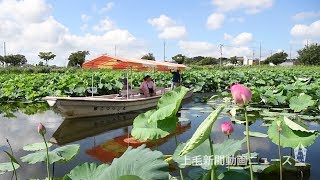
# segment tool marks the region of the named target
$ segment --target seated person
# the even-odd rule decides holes
[[[144,78],[142,79],[145,80],[141,83],[140,88],[140,93],[146,96],[147,97],[153,96],[156,95],[156,91],[155,93],[156,88],[154,82],[152,81],[150,76],[148,75]]]

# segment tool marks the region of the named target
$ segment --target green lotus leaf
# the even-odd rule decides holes
[[[78,154],[79,150],[80,150],[80,146],[76,144],[71,144],[73,145],[68,145],[57,148],[52,151],[49,151],[49,158],[50,164],[54,163],[55,162],[65,162],[69,161]],[[40,162],[45,162],[47,158],[46,156],[46,152],[45,150],[41,150],[34,153],[29,154],[25,156],[21,157],[22,162],[26,162],[30,164],[34,164]]]
[[[192,180],[210,180],[210,172],[207,170],[201,169],[203,168],[195,168],[191,169],[188,173],[188,178]]]
[[[188,89],[181,86],[163,95],[158,102],[157,109],[150,110],[145,113],[141,114],[135,118],[133,124],[133,128],[130,134],[135,138],[141,140],[148,140],[148,139],[152,140],[162,138],[168,135],[173,132],[176,128],[176,124],[178,121],[176,114],[180,106],[182,100],[185,95],[188,91]]]
[[[262,171],[270,166],[269,164],[253,164],[252,167],[252,171],[256,173],[261,173]],[[248,170],[251,168],[248,166],[243,166],[245,167],[237,166],[231,166],[230,169],[237,170],[241,169],[242,170]]]
[[[281,125],[280,140],[280,145],[283,147],[288,147],[295,148],[302,145],[302,146],[306,147],[312,145],[316,139],[317,138],[317,134],[315,133],[297,130],[292,130],[284,121],[282,116],[281,118],[277,119],[282,121]],[[268,135],[272,142],[276,144],[278,144],[278,129],[277,120],[272,122],[271,126],[269,126],[268,131]]]
[[[207,117],[199,126],[189,141],[188,141],[179,154],[180,154],[180,156],[186,155],[186,154],[194,149],[204,142],[207,138],[208,139],[211,133],[211,130],[214,123],[223,109],[224,109],[224,106],[220,106]]]
[[[40,143],[28,144],[22,148],[24,149],[22,150],[29,151],[35,151],[42,150],[46,149],[45,143],[43,142]],[[48,148],[52,146],[52,143],[47,142],[47,144]]]
[[[102,172],[106,170],[109,166],[108,164],[102,164],[98,166],[97,164],[93,163],[87,163],[87,162],[77,166],[70,171],[70,173],[66,174],[63,179],[64,180],[73,180],[84,179],[82,180],[89,179],[98,179]]]
[[[250,179],[250,175],[246,172],[244,170],[238,171],[240,170],[230,170],[225,172],[224,172],[219,175],[217,179],[222,180],[235,180],[233,179],[240,180],[246,180]]]
[[[210,101],[214,100],[220,97],[218,95],[214,95],[212,96],[207,100]]]
[[[191,107],[190,110],[194,110],[199,111],[205,109],[202,107]]]
[[[316,101],[312,100],[312,97],[311,96],[304,94],[300,94],[302,95],[291,97],[289,103],[289,107],[296,112],[299,112],[305,109],[310,106],[313,106],[315,102]]]
[[[257,132],[249,131],[249,136],[253,137],[264,138],[268,137],[268,135],[260,132]],[[246,135],[246,131],[244,131],[243,134]]]
[[[168,169],[168,165],[163,159],[163,154],[158,151],[152,151],[148,148],[145,148],[145,144],[133,150],[130,146],[125,153],[119,158],[114,159],[111,165],[104,171],[102,173],[97,179],[105,180],[106,179],[117,179],[120,177],[127,175],[133,175],[138,177],[142,179],[168,179],[169,177]]]
[[[209,141],[205,141],[197,147],[183,156],[180,156],[179,154],[183,148],[186,144],[187,143],[180,144],[176,149],[173,155],[173,160],[178,163],[178,164],[180,168],[184,168],[187,166],[193,165],[196,166],[200,166],[204,169],[210,170],[211,169],[211,165],[208,161],[211,155]],[[228,139],[223,142],[224,143],[218,144],[214,144],[213,147],[213,151],[214,156],[226,157],[234,155],[237,152],[242,149],[242,144],[247,141],[245,139],[241,140]],[[198,158],[199,161],[199,158],[204,162],[198,165],[194,164],[195,163],[194,161]],[[222,162],[215,162],[216,164],[220,164]]]
[[[237,107],[233,107],[229,112],[232,117],[235,117],[237,113],[237,109],[239,109]]]
[[[0,175],[1,175],[7,172],[14,171],[14,169],[12,165],[13,164],[16,170],[17,169],[21,166],[20,165],[14,162],[10,163],[12,162],[6,162],[4,163],[0,163]]]
[[[13,154],[10,153],[6,151],[4,151],[10,159],[11,161],[15,163],[20,165],[20,164],[17,160],[13,155]]]
[[[290,129],[294,130],[298,130],[300,131],[313,133],[317,131],[314,130],[309,130],[304,127],[302,127],[304,126],[299,124],[295,122],[294,122],[288,118],[284,116],[283,119],[285,123]]]
[[[157,105],[157,109],[160,109],[167,106],[173,108],[173,113],[174,115],[177,113],[180,106],[182,100],[188,91],[189,89],[182,86],[178,86],[180,87],[176,88],[173,90],[164,94],[159,100],[158,104]]]
[[[293,158],[289,156],[286,156],[282,158],[282,166],[283,170],[292,171],[296,171],[298,170],[297,166],[295,166],[296,161]],[[265,174],[271,173],[278,172],[280,171],[280,165],[279,158],[277,162],[276,160],[273,164],[266,168],[260,173]]]
[[[126,176],[122,176],[118,178],[116,179],[118,180],[143,180],[139,177],[134,175],[124,175]]]
[[[131,134],[135,139],[142,140],[153,140],[163,138],[170,134],[171,133],[176,129],[176,123],[178,122],[178,118],[175,116],[171,117],[167,117],[167,118],[158,122],[148,122],[148,118],[157,110],[150,110],[145,113],[141,114],[134,119],[133,126],[134,128],[132,129]]]
[[[181,122],[186,122],[191,120],[185,117],[178,117],[180,123]]]

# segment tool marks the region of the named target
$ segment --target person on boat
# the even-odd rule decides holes
[[[181,78],[179,70],[175,71],[171,71],[171,72],[173,75],[172,80],[171,89],[173,89],[179,86],[180,86]]]
[[[127,78],[123,78],[121,79],[123,86],[122,90],[127,90],[127,83],[128,85],[128,89],[131,89],[131,85],[129,84],[128,83],[128,79]]]
[[[148,75],[143,78],[143,81],[140,86],[140,93],[147,97],[153,96],[156,95],[156,91],[155,93],[156,87],[154,83],[149,75]]]

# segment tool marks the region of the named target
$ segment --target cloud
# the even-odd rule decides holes
[[[186,37],[187,33],[185,26],[177,25],[177,23],[169,17],[165,15],[160,15],[159,18],[156,18],[148,19],[148,23],[152,25],[154,27],[159,31],[159,33],[158,37],[162,39],[178,39]]]
[[[230,41],[232,45],[240,46],[241,45],[245,45],[251,42],[252,42],[253,38],[253,35],[250,33],[245,32],[241,33],[235,37],[233,37],[233,36],[226,33],[224,33],[224,39]]]
[[[291,35],[295,37],[312,38],[319,38],[320,36],[320,20],[318,20],[309,25],[299,24],[294,25],[291,30],[290,33]]]
[[[288,42],[292,45],[304,46],[316,43],[318,43],[318,45],[320,41],[319,40],[317,41],[318,40],[308,39],[299,39],[297,40],[291,40]]]
[[[86,31],[88,29],[89,25],[87,24],[83,24],[82,26],[81,24],[80,30],[82,31]]]
[[[236,22],[241,23],[245,21],[246,20],[242,17],[232,17],[227,20],[230,22]]]
[[[101,20],[98,25],[93,26],[93,30],[99,32],[105,32],[110,30],[114,28],[114,23],[109,19],[111,18],[106,17],[106,18]]]
[[[214,30],[218,29],[223,25],[225,18],[224,14],[220,13],[212,13],[207,19],[207,27],[212,30]]]
[[[114,6],[114,2],[108,2],[104,7],[100,9],[99,13],[104,13],[111,10]]]
[[[220,49],[219,44],[213,44],[208,42],[198,41],[178,41],[178,46],[182,52],[180,52],[184,54],[191,57],[198,56],[210,56],[218,58],[220,57]],[[249,49],[251,48],[244,46],[240,46],[242,47],[222,47],[223,57],[242,56],[252,56],[252,49]]]
[[[81,20],[84,22],[88,22],[89,21],[91,17],[89,15],[83,14],[81,16]]]
[[[316,12],[317,11],[311,11],[309,12],[302,12],[298,13],[293,16],[292,15],[293,20],[296,20],[297,21],[306,19],[311,18],[315,18],[320,17],[320,11]]]
[[[48,17],[51,12],[51,6],[47,5],[44,0],[26,0],[22,1],[10,0],[4,0],[0,1],[0,19],[6,19],[10,21],[19,21],[19,23],[29,22],[30,23],[36,23],[40,22],[44,20]],[[20,18],[23,17],[23,20]]]
[[[173,27],[168,27],[163,30],[159,35],[159,38],[166,39],[173,39],[185,37],[186,33],[186,30],[184,26],[171,26]]]
[[[273,4],[273,0],[212,0],[212,3],[216,6],[218,10],[222,12],[226,12],[235,10],[242,9],[248,14],[255,14],[265,9],[270,8]]]
[[[25,55],[29,64],[34,64],[39,62],[38,53],[44,51],[50,51],[57,55],[55,59],[49,63],[60,65],[66,65],[66,60],[72,51],[87,50],[91,52],[87,59],[91,59],[97,56],[105,53],[114,54],[114,45],[117,45],[117,54],[121,56],[130,57],[139,57],[146,53],[144,42],[136,37],[127,30],[114,27],[110,25],[111,20],[106,18],[100,21],[100,22],[95,29],[100,32],[97,34],[90,33],[83,35],[76,35],[71,32],[68,27],[62,24],[50,15],[50,5],[46,4],[44,0],[26,0],[22,1],[2,0],[0,3],[0,22],[2,23],[0,27],[0,39],[6,42],[7,52],[9,54],[15,54],[19,53]],[[89,27],[83,24],[82,28],[85,29]]]

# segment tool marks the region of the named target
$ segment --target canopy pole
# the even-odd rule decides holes
[[[92,79],[91,77],[92,83],[91,89],[92,87],[91,92],[92,98],[94,93],[93,89],[94,87],[93,88],[94,84],[94,81],[93,83],[94,77],[93,78],[94,75],[94,70],[92,73]],[[92,68],[93,70],[94,63],[92,63]]]
[[[133,81],[132,74],[132,67],[130,67],[130,81],[131,87],[130,88],[132,91],[133,85],[132,79]]]
[[[179,86],[182,86],[182,71],[179,70],[179,74],[181,71],[180,77],[180,81]]]
[[[128,74],[128,66],[126,72],[127,83],[126,81],[126,85],[127,89],[126,87],[127,91],[127,100],[129,97],[129,84],[128,79],[129,81]]]
[[[153,68],[153,78],[154,76],[155,78],[155,68]],[[156,85],[156,79],[154,78],[154,84]]]
[[[93,82],[94,76],[93,78],[94,74],[92,71],[92,86],[91,93],[93,98],[94,91],[93,93],[94,89],[93,91],[94,86],[93,88],[94,84],[93,86],[94,83]]]

